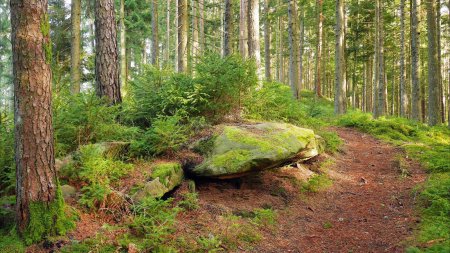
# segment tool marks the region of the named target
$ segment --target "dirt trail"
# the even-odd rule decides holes
[[[199,186],[199,193],[202,205],[228,207],[234,210],[249,209],[269,204],[278,210],[279,217],[277,228],[269,231],[263,231],[264,238],[252,252],[311,252],[315,253],[328,252],[404,252],[404,243],[412,234],[418,220],[414,207],[416,197],[412,191],[415,185],[424,181],[426,176],[417,163],[407,160],[410,176],[404,179],[395,164],[395,157],[400,154],[404,156],[401,151],[370,136],[351,129],[333,128],[345,142],[342,154],[337,155],[335,164],[329,172],[334,181],[333,186],[323,192],[309,193],[300,198],[296,197],[292,198],[285,195],[292,195],[288,190],[287,194],[274,194],[277,188],[284,183],[270,172],[262,173],[259,179],[244,179],[240,190],[224,183],[209,183]]]

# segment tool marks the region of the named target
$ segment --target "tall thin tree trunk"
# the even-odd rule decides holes
[[[158,0],[152,0],[152,21],[151,19],[152,27],[151,48],[151,64],[157,68],[159,68],[159,37],[158,26],[159,28],[158,19]]]
[[[205,18],[204,5],[204,0],[198,0],[199,2],[199,12],[200,16],[199,25],[199,32],[200,48],[200,52],[202,55],[205,50],[206,44],[205,38],[204,23]]]
[[[437,29],[436,22],[436,0],[426,0],[427,18],[427,26],[428,48],[428,124],[432,126],[436,125],[441,123],[439,91],[439,76],[438,47]]]
[[[269,18],[270,11],[269,8],[269,0],[264,0],[264,36],[265,54],[264,52],[265,58],[265,77],[267,81],[271,81],[271,53],[270,49],[271,43],[271,37],[270,30],[271,28]]]
[[[231,54],[231,43],[232,23],[232,0],[225,0],[224,21],[224,25],[223,46],[223,56],[227,56]]]
[[[109,104],[116,104],[122,101],[121,96],[119,78],[119,73],[116,28],[114,5],[114,0],[97,0],[95,3],[95,18],[96,50],[95,66],[96,72],[96,89],[98,97],[107,97]]]
[[[64,201],[58,189],[57,175],[55,167],[53,129],[52,122],[52,100],[51,82],[52,76],[50,64],[52,60],[50,34],[50,27],[47,9],[48,4],[47,0],[11,0],[11,34],[13,65],[14,100],[15,150],[16,182],[16,214],[17,230],[24,238],[27,244],[40,241],[45,237],[64,233],[62,222],[64,217]]]
[[[171,32],[170,25],[170,12],[171,0],[167,0],[166,19],[166,42],[165,61],[167,66],[168,66],[170,61],[170,30]]]
[[[400,7],[400,22],[401,26],[400,28],[401,32],[400,41],[401,45],[400,46],[400,98],[400,116],[402,117],[406,117],[407,115],[407,107],[408,105],[406,88],[405,71],[405,0],[401,0]]]
[[[194,66],[195,65],[197,64],[198,57],[200,54],[199,53],[199,24],[198,9],[199,11],[198,1],[193,1],[192,4],[192,51],[191,49]]]
[[[127,83],[127,69],[126,48],[126,36],[125,17],[124,0],[120,0],[119,22],[120,28],[120,77],[121,87],[126,89]]]
[[[295,2],[295,0],[289,0],[288,9],[288,20],[289,42],[289,83],[294,97],[297,99],[299,98],[299,94],[297,89],[298,85],[297,60],[296,40],[295,25],[295,20],[297,16]]]
[[[81,42],[81,0],[72,0],[71,13],[72,35],[71,37],[72,41],[71,46],[71,91],[74,95],[80,92],[81,74],[80,68]]]
[[[346,113],[346,89],[345,66],[345,13],[344,0],[336,0],[336,18],[337,22],[336,27],[336,41],[335,74],[335,114],[342,114]]]
[[[374,112],[374,117],[377,118],[385,114],[386,110],[385,82],[384,59],[384,27],[383,20],[384,20],[382,12],[383,6],[383,0],[376,0],[376,20],[377,18],[376,27],[376,36],[377,48],[376,52],[377,62],[377,75],[378,73],[376,88],[376,98]]]
[[[248,55],[248,45],[247,41],[248,37],[247,22],[248,16],[247,18],[248,10],[247,12],[248,6],[248,0],[240,0],[240,9],[239,30],[239,45],[240,53],[243,58],[246,58]]]
[[[417,0],[411,0],[410,4],[411,6],[411,27],[410,25],[411,33],[411,80],[412,84],[411,105],[411,116],[413,120],[420,121],[420,90],[419,67],[419,35],[418,28],[419,24],[418,17],[418,7]]]
[[[316,3],[316,18],[317,22],[316,49],[316,60],[315,65],[316,63],[315,72],[315,92],[316,96],[320,97],[322,96],[321,91],[321,84],[322,62],[322,56],[323,34],[323,0],[317,0]]]
[[[305,34],[304,29],[305,31],[304,22],[304,18],[305,20],[304,13],[304,5],[300,6],[300,27],[299,46],[298,66],[299,70],[298,77],[299,75],[298,82],[298,88],[297,88],[299,93],[303,90],[304,86],[303,82],[304,78],[303,76],[304,74],[303,58],[304,52],[304,40]]]
[[[187,57],[188,55],[187,48],[188,38],[187,40],[188,34],[188,1],[186,0],[178,0],[178,56],[178,72],[186,72],[187,70]]]
[[[261,60],[260,40],[259,29],[260,25],[259,24],[259,0],[248,0],[248,48],[249,56],[255,61],[256,65],[256,69],[257,75],[259,80],[262,80]]]

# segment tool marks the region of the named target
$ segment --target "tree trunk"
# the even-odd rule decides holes
[[[420,121],[420,90],[419,67],[419,35],[418,28],[419,24],[418,17],[418,7],[417,0],[411,0],[410,4],[411,6],[411,27],[410,25],[411,33],[411,80],[412,84],[411,105],[411,116],[413,120]]]
[[[400,15],[401,15],[400,19],[401,27],[400,26],[401,31],[400,44],[401,42],[400,49],[400,83],[400,116],[402,117],[406,117],[407,115],[407,106],[408,106],[405,75],[405,0],[401,0],[400,9]]]
[[[426,0],[427,18],[427,27],[428,49],[428,123],[431,127],[440,123],[441,123],[439,91],[439,74],[438,51],[436,17],[436,0]]]
[[[71,39],[71,81],[71,90],[74,95],[80,92],[81,72],[80,72],[81,38],[81,0],[72,0],[71,13],[72,34]]]
[[[159,37],[158,26],[159,28],[158,21],[158,0],[152,0],[152,19],[151,21],[152,25],[152,29],[151,50],[151,64],[157,68],[159,68]]]
[[[198,0],[199,2],[199,14],[200,18],[199,23],[199,38],[200,50],[200,54],[204,54],[203,53],[205,50],[206,44],[204,26],[205,15],[204,8],[204,0]]]
[[[16,214],[17,230],[24,238],[27,244],[39,241],[48,236],[65,233],[63,224],[64,212],[64,201],[59,191],[55,167],[52,119],[51,63],[52,57],[51,53],[50,28],[47,8],[48,4],[47,0],[10,0],[11,9],[12,47],[13,64],[14,100],[16,187]]]
[[[346,113],[346,94],[345,61],[345,15],[344,0],[336,0],[336,21],[337,19],[336,28],[336,41],[335,74],[335,114],[342,114]]]
[[[187,46],[188,40],[187,42],[188,32],[188,1],[186,0],[178,0],[178,72],[187,72],[187,58],[188,54],[187,51]]]
[[[120,0],[119,24],[120,26],[120,77],[121,87],[124,88],[127,86],[127,69],[126,48],[126,36],[125,17],[124,0]]]
[[[300,6],[300,27],[299,46],[298,66],[299,70],[298,77],[298,88],[299,95],[302,90],[304,86],[303,83],[304,68],[303,65],[304,45],[304,39],[305,35],[304,30],[305,30],[304,23],[304,18],[305,20],[304,13],[304,5]]]
[[[225,0],[224,20],[224,24],[223,45],[223,56],[227,56],[231,54],[231,43],[232,23],[232,0]]]
[[[95,60],[96,78],[96,85],[97,95],[100,97],[107,97],[109,104],[116,104],[121,102],[121,96],[119,79],[118,58],[116,27],[114,5],[114,0],[97,0],[95,3],[95,23],[96,45],[96,56]]]
[[[199,26],[198,9],[198,1],[192,1],[192,50],[191,50],[194,66],[197,64],[198,56],[200,55],[199,52],[199,31],[198,24]]]
[[[248,6],[248,0],[240,0],[240,9],[239,30],[239,45],[240,53],[243,58],[246,58],[248,55],[248,48],[247,39],[248,34],[247,27],[247,22],[248,16],[247,18],[248,10],[247,12]]]
[[[171,32],[170,25],[170,12],[171,0],[167,0],[166,19],[166,45],[165,58],[165,62],[166,66],[169,66],[170,58],[170,30]]]
[[[295,29],[295,20],[297,16],[296,9],[295,0],[289,0],[288,9],[288,21],[289,43],[289,83],[294,97],[297,99],[299,98],[298,89],[297,91],[298,83],[298,79],[297,81],[298,76],[297,59],[297,44],[295,38],[296,38]]]
[[[264,0],[264,16],[265,14],[264,21],[264,36],[265,54],[264,52],[265,58],[265,77],[267,81],[271,81],[271,54],[270,49],[271,43],[271,39],[270,28],[271,30],[269,16],[270,12],[269,5],[270,0]]]
[[[248,48],[249,56],[254,59],[256,65],[256,69],[257,75],[259,80],[262,80],[261,75],[261,55],[260,51],[259,20],[259,0],[248,0]]]
[[[316,17],[317,21],[316,52],[316,60],[315,65],[316,63],[315,72],[315,92],[316,96],[320,97],[322,96],[321,91],[321,82],[322,60],[322,56],[323,34],[323,0],[317,0],[316,3]]]
[[[385,82],[384,59],[384,27],[383,21],[384,19],[382,14],[383,4],[382,0],[376,0],[376,41],[377,45],[376,49],[377,64],[376,69],[377,67],[377,75],[378,73],[376,88],[376,98],[374,112],[374,117],[377,118],[385,114],[386,110]]]

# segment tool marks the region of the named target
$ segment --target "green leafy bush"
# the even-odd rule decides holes
[[[275,225],[276,221],[276,213],[274,210],[270,209],[259,209],[261,208],[253,210],[254,216],[252,220],[252,222],[260,226],[271,226]]]
[[[4,116],[0,112],[0,196],[5,195],[13,194],[15,187],[15,179],[14,156],[14,131],[13,127],[12,116]]]
[[[56,144],[56,148],[57,156],[65,155],[70,152],[76,150],[79,145],[81,145],[103,141],[128,141],[139,135],[139,130],[136,128],[129,127],[116,123],[121,109],[117,106],[107,106],[104,100],[98,98],[92,93],[86,94],[82,93],[71,97],[66,100],[61,99],[57,100],[57,104],[54,113],[54,121]]]

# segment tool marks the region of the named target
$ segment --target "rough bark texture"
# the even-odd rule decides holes
[[[249,0],[240,0],[240,9],[239,30],[239,47],[240,53],[243,58],[246,58],[248,55],[248,49],[247,38],[248,34],[247,27],[247,10],[248,6],[247,1]]]
[[[411,3],[411,27],[410,25],[411,33],[411,81],[412,85],[411,104],[411,116],[413,120],[420,121],[420,90],[419,67],[419,36],[418,27],[419,23],[418,18],[418,7],[417,0],[411,0],[410,5]]]
[[[305,38],[305,29],[304,18],[305,20],[304,13],[304,6],[300,6],[300,26],[299,45],[298,65],[299,70],[298,77],[298,88],[299,93],[301,92],[304,86],[303,83],[303,74],[304,70],[303,63],[304,47],[305,41],[304,36]]]
[[[336,40],[335,75],[335,114],[344,114],[346,111],[346,95],[345,60],[345,19],[344,4],[344,0],[336,0],[336,21],[337,19],[336,28]]]
[[[205,34],[205,28],[204,24],[205,20],[204,3],[204,0],[198,0],[199,6],[199,15],[200,19],[199,20],[199,39],[200,49],[200,53],[203,53],[205,50],[206,45]]]
[[[376,97],[374,109],[374,117],[377,118],[385,114],[386,110],[385,82],[384,59],[384,32],[383,21],[384,19],[382,14],[383,4],[382,0],[377,0],[376,3],[376,41],[377,45],[375,54],[377,59],[377,74],[378,74],[376,86]]]
[[[170,59],[170,30],[171,32],[170,25],[170,12],[171,0],[167,0],[166,19],[166,43],[165,60],[165,64],[168,65],[169,65]]]
[[[259,26],[260,28],[259,21],[259,0],[248,0],[248,48],[249,56],[255,60],[256,66],[256,70],[259,80],[261,80],[261,54],[260,45]]]
[[[96,78],[96,89],[98,97],[106,97],[109,101],[110,104],[116,104],[121,102],[121,96],[119,78],[118,53],[117,44],[116,27],[114,5],[114,0],[97,0],[95,3],[95,20],[96,56],[95,60]]]
[[[408,100],[406,87],[405,72],[405,0],[401,0],[400,9],[400,20],[401,25],[400,30],[401,28],[400,44],[401,42],[400,49],[401,49],[400,54],[400,115],[401,117],[405,117],[407,116],[407,112]]]
[[[53,213],[51,209],[58,200],[56,175],[54,155],[54,145],[52,121],[51,88],[51,71],[50,67],[51,57],[50,27],[47,11],[47,0],[11,0],[11,15],[13,60],[15,123],[15,152],[16,174],[16,219],[18,232],[24,236],[28,243],[35,242],[56,231],[59,218],[56,214],[62,210]],[[49,218],[43,219],[42,212],[47,213]],[[36,206],[41,207],[37,214]],[[32,220],[32,225],[28,226]]]
[[[317,25],[317,35],[316,33],[317,39],[316,46],[315,79],[315,95],[321,97],[321,86],[322,56],[323,34],[323,15],[322,11],[323,7],[323,0],[317,0],[316,3],[316,9],[317,15],[316,13]]]
[[[440,93],[439,88],[439,78],[438,45],[436,18],[436,0],[426,0],[427,18],[427,26],[428,48],[428,124],[432,126],[436,125],[441,123],[440,106],[440,101],[439,97]]]
[[[297,15],[296,9],[295,0],[290,0],[288,6],[288,22],[289,44],[289,82],[294,98],[298,99],[299,96],[297,86],[298,88],[298,78],[297,55],[297,51],[298,45],[296,41],[295,22]]]
[[[271,54],[270,50],[271,44],[271,37],[270,30],[271,30],[269,18],[270,11],[269,6],[269,0],[264,0],[264,38],[265,54],[264,52],[265,58],[265,77],[267,81],[271,81]]]
[[[71,38],[71,93],[76,94],[80,92],[81,73],[80,71],[81,39],[80,41],[81,35],[81,0],[72,0],[71,11],[71,17],[72,31]]]
[[[124,19],[125,21],[124,5],[124,1],[126,0],[120,0],[119,22],[120,28],[120,75],[121,87],[126,87],[127,83],[127,68],[126,49],[126,29]]]
[[[223,56],[227,56],[231,54],[231,44],[232,24],[232,0],[225,0],[224,20],[224,24],[223,45]]]
[[[178,72],[187,72],[187,58],[188,54],[187,50],[188,36],[188,27],[189,29],[188,20],[188,0],[178,0]]]
[[[198,1],[193,1],[192,4],[192,42],[190,43],[192,47],[191,51],[192,57],[192,64],[196,65],[198,60],[198,56],[200,56],[199,49],[199,21],[198,9],[199,9],[198,5]]]
[[[159,37],[158,26],[159,28],[158,21],[158,0],[152,0],[152,33],[151,54],[151,64],[157,68],[159,68]]]

